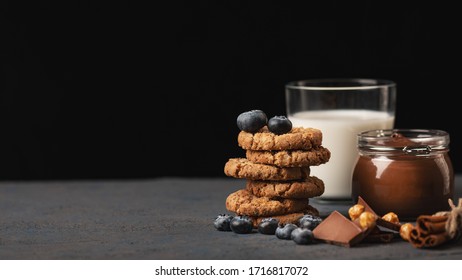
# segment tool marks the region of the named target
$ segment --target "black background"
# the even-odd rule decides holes
[[[65,1],[27,5],[11,1],[2,1],[0,11],[1,60],[0,117],[0,180],[123,178],[173,176],[224,176],[223,167],[228,158],[245,155],[237,144],[236,117],[243,111],[260,108],[270,116],[285,114],[284,85],[293,80],[333,77],[381,78],[393,80],[399,85],[395,128],[429,128],[447,130],[451,136],[451,156],[456,173],[462,171],[461,133],[459,129],[460,99],[460,22],[456,7],[443,2],[335,1],[171,1],[139,6],[133,2],[73,2]]]

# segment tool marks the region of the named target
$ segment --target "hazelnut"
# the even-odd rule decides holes
[[[400,236],[401,236],[403,240],[409,241],[411,231],[413,230],[414,226],[410,223],[404,223],[400,228],[400,232],[399,230]]]
[[[399,219],[397,215],[394,212],[390,212],[386,214],[381,218],[384,220],[392,223],[399,224]]]
[[[356,220],[364,211],[365,207],[363,205],[357,204],[349,208],[348,213],[350,217],[351,220]]]
[[[361,213],[359,217],[359,223],[362,229],[366,229],[368,228],[375,227],[377,218],[377,216],[372,213],[368,211],[364,211],[366,212]]]

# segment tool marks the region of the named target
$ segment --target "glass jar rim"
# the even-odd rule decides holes
[[[386,152],[400,151],[409,154],[427,154],[434,151],[447,151],[449,147],[450,139],[449,133],[443,130],[433,129],[376,129],[361,132],[357,134],[358,143],[358,149],[365,151]]]
[[[291,89],[314,90],[332,91],[337,90],[368,90],[375,89],[396,87],[396,83],[390,80],[382,79],[374,79],[352,78],[327,78],[323,79],[311,79],[295,81],[288,82],[286,85],[286,88]]]

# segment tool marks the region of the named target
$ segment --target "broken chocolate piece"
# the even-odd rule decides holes
[[[387,243],[391,242],[394,237],[394,233],[390,232],[381,231],[379,232],[372,232],[368,235],[365,237],[364,242],[377,243]]]
[[[326,218],[313,230],[314,238],[325,242],[331,244],[338,245],[346,247],[350,247],[355,245],[362,241],[370,230],[363,231],[361,227],[345,217],[339,211],[334,211]]]
[[[394,231],[398,231],[399,232],[401,225],[400,223],[392,223],[383,219],[375,213],[375,211],[363,200],[361,196],[358,197],[358,203],[356,203],[362,205],[365,207],[365,211],[367,211],[371,212],[377,216],[378,218],[376,222],[378,226],[380,226]]]

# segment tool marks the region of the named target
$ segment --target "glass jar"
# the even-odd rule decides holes
[[[352,179],[352,198],[355,204],[360,196],[365,200],[378,215],[383,215],[389,212],[395,212],[401,220],[414,220],[420,215],[430,215],[440,211],[449,211],[448,199],[453,199],[454,191],[454,176],[452,164],[448,154],[450,138],[447,132],[440,130],[416,129],[390,129],[386,130],[370,130],[357,134],[358,157],[354,169]]]

